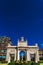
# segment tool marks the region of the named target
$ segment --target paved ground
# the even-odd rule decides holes
[[[0,65],[8,65],[4,63],[5,64],[1,64],[0,62]]]
[[[40,65],[43,65],[43,63],[40,63]]]

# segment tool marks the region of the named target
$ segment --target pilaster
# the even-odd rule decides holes
[[[17,60],[20,60],[19,52],[21,51],[18,50]]]
[[[39,54],[37,49],[36,54],[35,62],[37,63],[39,60]]]
[[[27,61],[30,61],[30,54],[28,49],[27,52]]]

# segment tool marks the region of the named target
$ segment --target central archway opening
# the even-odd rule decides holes
[[[20,61],[26,61],[26,52],[24,51],[20,51]]]

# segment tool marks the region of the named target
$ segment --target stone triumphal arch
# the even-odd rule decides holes
[[[7,48],[6,61],[8,61],[9,64],[9,61],[10,63],[12,56],[14,61],[18,61],[19,60],[20,62],[20,55],[21,51],[24,51],[26,53],[25,60],[26,61],[31,61],[32,59],[36,62],[40,61],[39,60],[38,45],[36,44],[33,46],[28,46],[28,44],[27,39],[25,42],[24,37],[22,37],[20,41],[19,39],[18,42],[17,46],[12,46],[9,44]],[[22,61],[23,59],[23,54],[22,56]]]

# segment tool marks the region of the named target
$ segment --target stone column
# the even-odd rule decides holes
[[[15,51],[14,61],[16,61],[16,48]]]
[[[9,64],[10,62],[10,54],[8,53],[7,52],[6,61],[8,61]]]
[[[27,61],[30,61],[30,54],[28,49],[27,52]]]
[[[36,54],[35,62],[37,63],[39,60],[39,54],[37,49]]]
[[[10,63],[10,58],[11,60],[10,55],[10,53],[8,57],[9,57],[8,59],[8,63]]]
[[[21,51],[18,50],[17,60],[20,60],[19,52]]]
[[[9,64],[10,62],[10,52],[9,54],[10,50],[11,49],[7,49],[6,60],[6,62],[7,60]]]

